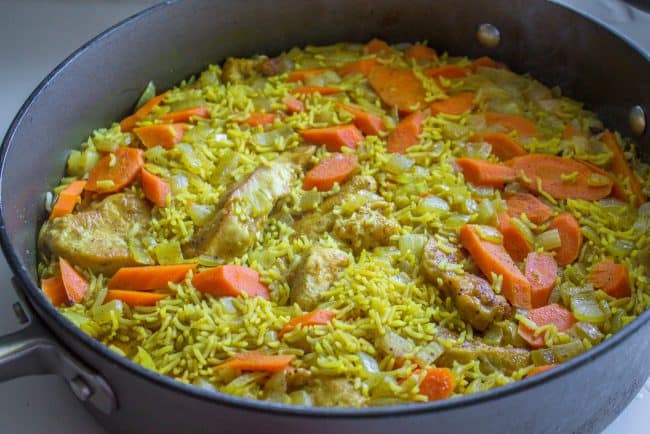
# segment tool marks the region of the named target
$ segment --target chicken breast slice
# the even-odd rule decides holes
[[[435,362],[436,366],[452,367],[454,361],[464,364],[471,362],[473,360],[478,360],[491,370],[495,369],[509,375],[515,371],[526,367],[531,364],[530,353],[528,350],[519,348],[511,348],[492,346],[477,342],[465,342],[462,344],[445,350],[444,352]]]

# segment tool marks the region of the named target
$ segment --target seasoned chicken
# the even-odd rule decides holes
[[[247,59],[243,58],[233,58],[231,57],[226,60],[223,66],[222,73],[222,80],[226,83],[240,83],[249,78],[259,74],[261,66],[265,60],[262,58]]]
[[[343,378],[325,378],[323,377],[316,380],[306,389],[311,395],[316,406],[330,407],[334,406],[345,407],[359,407],[363,405],[366,399],[359,391],[354,388],[354,380]]]
[[[447,245],[441,246],[436,239],[430,238],[425,247],[423,256],[422,265],[424,274],[431,282],[437,282],[440,278],[444,289],[454,301],[457,308],[463,319],[467,321],[477,330],[486,330],[492,322],[500,320],[510,315],[511,307],[503,296],[495,294],[490,284],[484,279],[475,275],[458,270],[458,266],[464,259],[462,254],[457,248]]]
[[[377,205],[388,204],[382,201],[371,205],[365,205],[356,212],[349,216],[337,219],[333,228],[333,232],[337,237],[350,243],[355,250],[369,250],[379,246],[384,246],[389,244],[392,236],[400,233],[400,226],[393,218],[384,216],[376,207]]]
[[[414,343],[409,339],[403,337],[392,331],[388,331],[383,335],[378,337],[375,341],[375,346],[382,354],[391,355],[396,359],[402,359],[413,352],[416,348]]]
[[[296,303],[304,310],[311,311],[317,306],[320,294],[327,291],[340,272],[349,264],[349,258],[347,254],[341,250],[317,246],[313,246],[305,257],[288,278],[288,282],[290,289],[290,303]]]
[[[56,218],[44,224],[39,235],[39,247],[42,251],[51,253],[69,260],[79,266],[88,268],[97,273],[112,274],[121,267],[139,265],[129,249],[128,234],[133,224],[139,224],[142,231],[148,227],[150,219],[150,207],[147,202],[133,194],[127,193],[112,194],[92,208],[85,211]]]
[[[473,360],[478,360],[489,368],[498,370],[508,375],[517,370],[529,366],[531,363],[529,351],[521,348],[510,348],[491,346],[477,342],[466,342],[458,346],[446,349],[444,352],[435,362],[436,366],[452,367],[454,361],[464,364],[471,362]]]
[[[255,241],[259,232],[263,230],[269,215],[278,200],[290,193],[292,185],[298,176],[299,170],[308,164],[315,150],[313,146],[297,148],[292,152],[287,152],[276,159],[259,167],[243,181],[226,193],[217,206],[214,215],[201,227],[190,241],[183,246],[185,257],[194,257],[202,254],[227,259],[242,255]]]

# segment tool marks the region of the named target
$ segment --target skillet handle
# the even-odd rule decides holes
[[[23,328],[16,332],[0,337],[0,382],[24,376],[54,374],[62,377],[78,399],[90,405],[105,414],[110,414],[117,409],[117,400],[111,388],[102,377],[88,368],[65,349],[32,311],[19,288],[19,285],[14,276],[12,283],[21,301],[14,303],[13,310],[21,324],[28,324]]]

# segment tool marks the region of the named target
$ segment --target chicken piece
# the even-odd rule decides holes
[[[270,213],[278,200],[290,193],[292,184],[298,177],[299,170],[309,163],[315,150],[314,146],[305,146],[284,154],[272,161],[259,167],[243,181],[226,193],[217,206],[214,214],[183,247],[185,257],[195,257],[201,255],[215,256],[224,259],[228,259],[242,255],[255,241],[259,232],[264,228]]]
[[[343,378],[325,378],[321,377],[313,381],[311,385],[306,388],[311,395],[316,406],[327,407],[360,407],[364,405],[366,399],[359,391],[354,388],[354,380]]]
[[[392,236],[400,233],[400,226],[398,222],[391,218],[383,215],[377,208],[383,206],[387,202],[381,201],[374,204],[362,206],[359,210],[348,217],[343,217],[335,221],[333,230],[335,235],[342,240],[349,242],[355,250],[359,251],[364,249],[369,250],[379,246],[385,246],[389,244]]]
[[[271,76],[278,75],[287,71],[288,70],[293,68],[293,63],[289,60],[281,56],[277,57],[269,58],[260,63],[258,70],[265,76]]]
[[[139,224],[142,231],[147,229],[151,218],[150,207],[146,201],[131,193],[117,193],[109,196],[87,210],[57,218],[44,224],[39,234],[39,247],[42,251],[51,253],[64,258],[79,266],[90,269],[94,272],[111,275],[121,267],[139,265],[129,248],[129,231],[134,224]]]
[[[490,284],[484,279],[470,273],[459,273],[458,266],[464,259],[462,253],[452,245],[441,246],[436,239],[430,238],[425,247],[422,264],[424,274],[430,281],[435,282],[439,279],[443,281],[443,288],[453,300],[462,318],[470,323],[474,329],[482,331],[488,328],[492,322],[501,320],[511,315],[511,307],[503,296],[495,294]]]
[[[343,269],[349,265],[349,256],[344,252],[337,249],[318,246],[313,246],[307,255],[298,265],[293,273],[289,276],[288,281],[290,289],[290,302],[298,304],[303,310],[310,311],[314,309],[318,303],[320,294],[328,290],[332,283]]]
[[[479,360],[489,370],[498,370],[508,375],[519,369],[529,366],[531,362],[529,351],[521,348],[508,348],[491,346],[478,342],[464,342],[463,344],[446,349],[444,352],[435,362],[436,366],[452,367],[454,361],[464,364],[471,362],[473,360]]]
[[[242,58],[235,58],[231,57],[226,60],[222,69],[222,80],[226,83],[230,83],[234,84],[243,82],[247,79],[259,74],[261,66],[265,59],[263,58],[248,59]]]

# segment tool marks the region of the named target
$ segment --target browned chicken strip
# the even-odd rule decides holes
[[[471,362],[473,360],[478,360],[491,370],[498,370],[508,375],[519,369],[525,368],[531,364],[530,353],[528,350],[519,348],[510,348],[491,346],[482,343],[474,342],[466,342],[458,346],[446,349],[444,352],[435,362],[436,366],[452,367],[454,361],[464,364]]]

